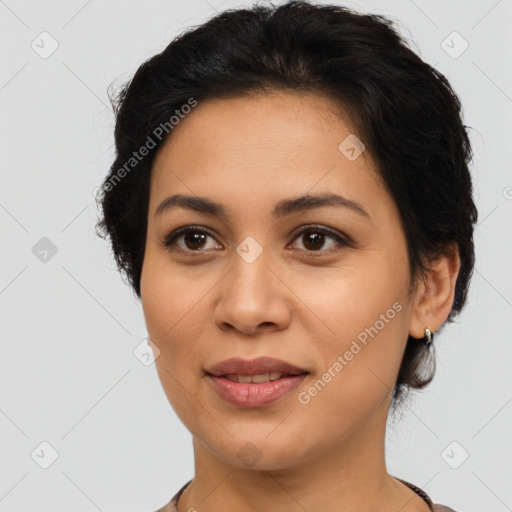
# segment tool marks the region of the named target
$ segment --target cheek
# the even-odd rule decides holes
[[[150,338],[160,350],[160,356],[156,361],[157,368],[164,368],[182,381],[196,376],[189,373],[203,371],[199,362],[200,355],[204,356],[201,344],[204,337],[204,324],[212,313],[208,310],[207,293],[212,287],[212,283],[205,279],[188,275],[178,268],[171,268],[161,257],[157,259],[148,254],[143,267],[141,279],[141,299],[147,330]]]
[[[359,278],[354,278],[331,283],[327,287],[330,300],[322,300],[322,294],[311,297],[312,303],[316,300],[317,313],[335,334],[321,335],[318,329],[311,333],[318,351],[318,357],[322,362],[314,379],[301,397],[307,419],[316,418],[316,427],[321,429],[329,437],[336,438],[342,433],[347,436],[366,422],[373,413],[392,391],[398,372],[406,338],[406,306],[403,295],[389,282],[384,282],[381,274],[380,281],[367,274],[361,274]]]
[[[169,402],[182,422],[192,428],[201,416],[200,397],[194,383],[202,374],[202,368],[199,358],[201,354],[201,318],[206,318],[203,304],[200,300],[206,291],[191,286],[191,281],[168,269],[159,262],[153,262],[149,256],[143,268],[141,279],[141,299],[147,329],[149,337],[161,351],[155,362],[160,382]]]
[[[153,341],[165,344],[166,339],[178,329],[181,322],[187,322],[188,316],[201,298],[201,280],[192,280],[182,273],[179,267],[171,267],[165,255],[158,254],[156,250],[149,248],[145,256],[141,277],[141,299],[146,325],[150,335],[154,337]]]
[[[404,300],[407,281],[407,277],[395,272],[391,266],[385,262],[378,263],[379,258],[368,258],[368,263],[364,265],[358,264],[351,267],[334,269],[332,273],[324,274],[319,280],[317,276],[312,276],[311,280],[303,275],[297,277],[294,289],[298,296],[304,299],[304,303],[316,314],[323,327],[318,333],[322,335],[327,331],[328,344],[332,344],[333,340],[344,340],[355,337],[361,332],[373,325],[384,315],[384,320],[390,319],[394,323],[398,323],[394,320],[400,316],[397,310],[405,308]],[[398,303],[403,307],[397,306],[393,307],[394,303]]]
[[[365,265],[359,265],[337,271],[314,287],[309,287],[307,304],[322,322],[322,328],[311,325],[314,332],[309,333],[314,340],[325,370],[341,376],[332,380],[337,382],[329,387],[339,389],[338,400],[342,397],[361,397],[362,393],[372,393],[371,387],[375,385],[377,394],[387,392],[386,386],[392,387],[394,383],[407,337],[407,307],[408,273],[404,271],[405,265],[396,267],[396,261],[400,256],[384,258],[382,254],[376,252],[368,255]],[[340,368],[340,355],[342,359]]]

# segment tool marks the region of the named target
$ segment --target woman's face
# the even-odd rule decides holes
[[[155,159],[152,172],[145,256],[141,281],[141,297],[149,337],[161,352],[155,363],[165,392],[179,418],[201,444],[223,461],[240,467],[247,466],[246,455],[262,469],[286,468],[348,446],[359,448],[382,436],[391,396],[410,328],[413,305],[408,295],[410,280],[405,239],[396,206],[374,170],[368,151],[360,153],[350,125],[333,115],[328,100],[317,95],[277,92],[263,95],[201,102],[176,126]],[[216,363],[235,356],[249,361],[262,355],[281,359],[309,372],[297,387],[269,404],[246,407],[227,401],[218,393],[206,370]],[[157,212],[158,206],[169,196],[177,194],[224,204],[224,213],[214,213],[174,204]],[[330,194],[345,198],[329,205],[301,200],[283,208],[283,202],[306,196],[325,196]],[[163,244],[175,230],[191,225],[189,234],[178,235],[168,248]]]

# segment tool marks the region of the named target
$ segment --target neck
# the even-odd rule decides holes
[[[178,504],[178,512],[197,510],[204,512],[218,512],[228,510],[240,512],[253,512],[257,510],[287,511],[321,510],[325,512],[337,512],[341,510],[359,512],[370,510],[381,512],[428,512],[428,506],[416,493],[387,473],[385,459],[385,435],[387,408],[385,403],[363,429],[348,435],[326,453],[319,453],[295,465],[274,469],[245,468],[222,459],[194,437],[195,477],[181,495]]]

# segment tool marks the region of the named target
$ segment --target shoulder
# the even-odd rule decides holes
[[[171,500],[170,502],[169,502],[161,508],[154,512],[177,512],[177,504],[178,498],[176,494]]]
[[[173,498],[171,501],[161,508],[154,512],[177,512],[177,501]]]
[[[156,511],[157,512],[177,512],[177,506],[178,500],[180,496],[183,492],[186,487],[190,484],[192,480],[190,480],[185,484],[184,484],[166,505]],[[445,511],[440,511],[443,512]]]
[[[429,507],[432,512],[457,512],[451,508],[441,504],[435,504],[430,497],[424,490],[413,484],[403,479],[397,477],[393,477],[397,480],[401,482],[405,485],[411,489],[423,499],[427,503]]]
[[[176,501],[171,500],[171,501],[161,508],[154,512],[177,512],[177,506]]]
[[[436,504],[431,501],[429,496],[423,491],[417,487],[410,483],[403,480],[399,479],[413,489],[424,498],[427,503],[431,506],[433,512],[457,512],[451,508],[441,504]],[[190,484],[192,480],[190,480],[185,484],[184,484],[166,505],[156,511],[157,512],[177,512],[177,506],[178,500],[180,496],[186,487]]]

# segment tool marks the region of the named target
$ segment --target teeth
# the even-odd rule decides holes
[[[243,383],[264,383],[275,380],[279,379],[283,374],[279,372],[267,372],[267,373],[250,376],[248,375],[242,375],[230,374],[225,377],[234,382]]]

